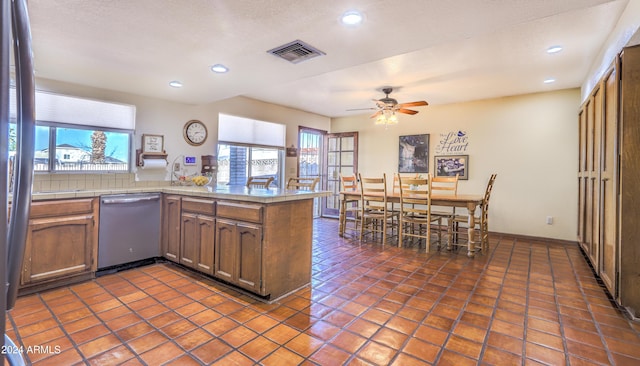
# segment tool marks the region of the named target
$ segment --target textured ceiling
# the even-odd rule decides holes
[[[46,78],[192,104],[203,104],[241,95],[332,117],[354,114],[346,109],[372,107],[372,98],[382,98],[382,86],[393,86],[397,90],[391,95],[401,102],[426,100],[433,105],[580,86],[587,76],[588,69],[629,0],[460,0],[456,1],[424,0],[385,1],[381,0],[264,0],[143,0],[121,1],[87,0],[29,0],[37,77]],[[265,51],[297,39],[303,40],[327,54],[296,65],[270,55]],[[345,27],[339,23],[340,15],[351,8],[364,12],[365,20],[360,27]],[[208,67],[220,62],[231,69],[227,74],[213,74]],[[557,44],[565,46],[561,54],[547,55],[544,49]],[[185,86],[177,90],[167,85],[171,80],[180,80]],[[550,86],[541,82],[549,76],[558,80]]]

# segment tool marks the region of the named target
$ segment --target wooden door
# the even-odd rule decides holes
[[[28,284],[41,281],[48,280],[91,271],[94,243],[94,218],[92,214],[74,216],[54,217],[30,220],[26,240],[24,266],[20,284]]]
[[[163,197],[162,216],[162,255],[169,260],[176,262],[179,262],[179,258],[181,235],[181,197],[177,196],[165,196]]]
[[[237,284],[254,292],[260,292],[262,273],[262,227],[258,225],[238,222],[236,227],[238,244],[237,246],[238,252],[237,275]]]
[[[214,276],[226,281],[233,283],[235,283],[235,279],[234,275],[235,271],[235,265],[237,260],[236,249],[236,221],[218,218],[215,231],[216,233],[215,237]]]
[[[604,93],[602,133],[600,176],[600,251],[601,255],[600,270],[600,277],[615,299],[617,295],[617,274],[618,270],[617,249],[617,212],[618,208],[617,199],[618,194],[617,189],[618,145],[617,141],[618,131],[618,101],[619,95],[618,90],[619,84],[618,61],[617,59],[605,75],[603,81],[603,87]]]
[[[179,257],[180,259],[180,263],[192,268],[197,269],[196,265],[199,248],[199,227],[197,214],[187,212],[183,212],[181,216],[182,218],[182,231]]]
[[[199,234],[197,262],[196,267],[199,271],[212,275],[214,266],[214,249],[215,227],[215,219],[212,217],[199,214],[197,223]]]
[[[592,98],[592,113],[593,127],[592,149],[590,158],[589,183],[588,191],[591,210],[589,214],[591,219],[589,223],[590,228],[589,255],[596,272],[599,272],[600,262],[600,216],[601,210],[600,203],[600,174],[602,139],[603,117],[603,87],[597,87],[594,91]]]
[[[338,217],[339,213],[340,174],[347,175],[352,175],[357,173],[358,140],[358,132],[346,132],[326,135],[325,143],[326,149],[326,172],[324,176],[326,177],[326,190],[331,191],[332,195],[326,198],[322,211],[322,216]]]

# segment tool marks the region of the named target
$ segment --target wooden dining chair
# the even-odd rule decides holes
[[[246,186],[248,188],[269,188],[270,184],[274,181],[274,177],[249,177],[247,181]]]
[[[419,178],[419,173],[395,173],[394,175],[392,187],[392,195],[399,195],[400,193],[400,180],[399,182],[400,176],[401,176],[405,178]],[[399,212],[399,207],[400,206],[396,207],[396,204],[392,202],[391,205],[391,209],[397,212]]]
[[[308,190],[313,191],[315,190],[320,178],[318,177],[293,177],[289,179],[286,188],[292,190]]]
[[[433,214],[431,210],[431,197],[432,189],[430,175],[425,178],[407,178],[399,177],[400,187],[400,199],[399,234],[399,247],[408,238],[425,239],[425,251],[429,253],[432,242],[432,224],[436,223],[441,226],[442,217],[438,215]],[[437,230],[439,247],[441,243],[441,231]]]
[[[359,216],[360,212],[360,198],[352,198],[348,199],[345,199],[344,226],[344,233],[348,230],[358,233],[360,220]],[[355,174],[347,176],[340,174],[340,182],[341,186],[340,191],[358,191],[358,181]],[[349,223],[351,223],[351,227],[349,227]]]
[[[433,195],[450,195],[455,196],[457,194],[459,175],[457,174],[454,176],[450,176],[432,177],[431,186]],[[447,238],[450,243],[454,235],[454,229],[455,207],[442,207],[436,206],[431,212],[441,217],[446,221]],[[443,226],[439,229],[443,230]]]
[[[363,177],[359,174],[359,180],[361,197],[360,202],[360,241],[363,241],[365,235],[370,234],[375,238],[377,233],[381,234],[383,247],[386,243],[389,230],[392,236],[395,229],[397,229],[397,219],[398,215],[389,209],[387,192],[386,173],[379,177],[374,178],[368,177]]]
[[[488,181],[480,208],[480,213],[474,217],[476,227],[479,232],[479,237],[480,247],[482,251],[487,251],[489,244],[488,215],[489,207],[489,202],[491,194],[497,175],[498,174],[492,174]],[[468,229],[467,224],[469,219],[468,215],[455,215],[454,220],[454,224],[455,236],[454,245],[459,246],[468,246],[468,239],[466,243],[459,243],[457,239],[459,234],[460,228]]]

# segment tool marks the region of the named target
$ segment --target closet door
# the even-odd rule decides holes
[[[600,266],[600,276],[614,298],[617,298],[617,275],[618,271],[617,248],[617,212],[618,208],[617,199],[618,193],[617,189],[618,147],[617,139],[618,135],[619,76],[617,59],[604,76],[602,87],[604,91],[603,116],[602,127],[600,173],[600,254],[601,259]]]

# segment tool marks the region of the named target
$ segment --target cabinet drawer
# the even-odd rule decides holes
[[[246,221],[260,223],[262,222],[262,211],[263,207],[259,205],[246,204],[230,202],[220,201],[217,208],[217,216],[227,218],[234,219],[242,221]]]
[[[204,199],[188,198],[184,197],[182,200],[182,211],[186,211],[196,213],[211,215],[215,215],[216,208],[215,202],[211,200]]]
[[[39,218],[57,216],[69,216],[86,213],[92,213],[93,209],[93,198],[89,199],[76,199],[70,200],[48,201],[38,201],[32,202],[30,212],[30,218]]]

